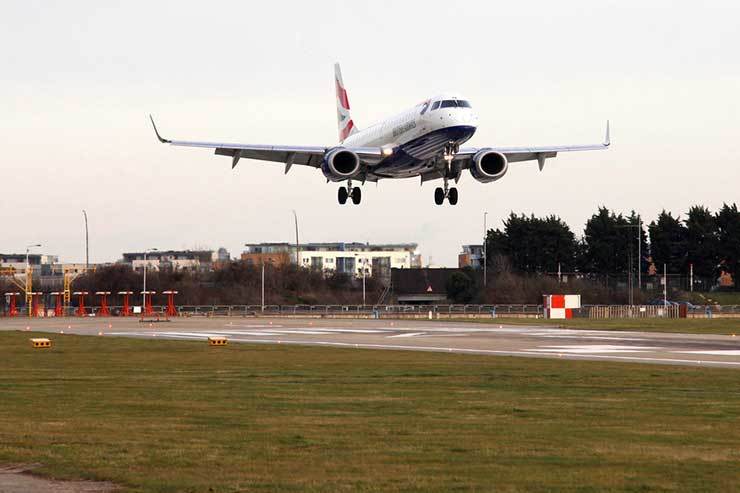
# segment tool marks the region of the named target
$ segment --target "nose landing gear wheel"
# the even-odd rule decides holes
[[[456,205],[458,201],[458,193],[457,189],[453,187],[453,188],[449,189],[448,196],[448,200],[451,206],[452,205]]]
[[[343,205],[346,204],[349,195],[347,189],[344,187],[340,187],[338,190],[338,202]]]
[[[353,188],[351,193],[351,197],[353,204],[357,205],[360,204],[361,200],[361,189],[357,187]]]
[[[435,204],[438,205],[442,205],[444,201],[445,197],[445,195],[444,191],[441,187],[437,187],[435,190],[434,196]]]

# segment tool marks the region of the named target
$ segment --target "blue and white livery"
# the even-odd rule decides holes
[[[171,140],[163,138],[152,121],[156,135],[160,142],[178,146],[212,148],[216,154],[232,157],[232,170],[241,158],[285,163],[285,174],[294,165],[303,165],[321,169],[327,181],[348,182],[338,190],[338,202],[343,205],[350,199],[355,204],[361,203],[361,189],[353,184],[389,179],[420,177],[421,182],[439,179],[443,180],[443,186],[435,189],[435,204],[442,205],[446,198],[452,206],[459,201],[456,187],[449,187],[449,180],[458,181],[463,171],[467,169],[476,180],[486,183],[498,180],[506,174],[510,163],[526,161],[537,161],[542,171],[546,159],[556,157],[559,152],[601,150],[609,147],[610,142],[608,121],[605,140],[602,144],[561,146],[521,147],[461,147],[475,134],[478,118],[469,101],[460,94],[442,94],[429,98],[405,111],[364,129],[358,129],[351,116],[349,101],[338,63],[335,68],[335,81],[339,142],[336,146],[294,146],[234,144]]]

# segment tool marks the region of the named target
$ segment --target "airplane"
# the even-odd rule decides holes
[[[559,152],[602,150],[610,146],[609,122],[606,123],[606,137],[602,144],[534,147],[460,147],[474,135],[479,120],[468,99],[458,94],[442,94],[429,98],[405,111],[361,130],[354,123],[339,64],[335,64],[335,81],[339,144],[331,146],[254,145],[172,140],[161,137],[151,114],[150,119],[157,138],[162,143],[179,146],[215,149],[215,154],[232,157],[232,170],[242,158],[284,163],[286,175],[293,165],[302,165],[321,169],[328,182],[348,182],[338,190],[338,204],[346,204],[349,198],[355,204],[360,204],[362,195],[360,188],[352,183],[377,182],[382,179],[394,179],[420,177],[421,184],[433,180],[443,180],[443,186],[435,188],[434,199],[437,205],[442,205],[446,198],[450,205],[457,204],[459,196],[457,188],[448,186],[451,179],[457,184],[464,170],[469,169],[472,176],[480,182],[489,183],[500,179],[507,173],[510,163],[537,161],[541,172],[547,159],[556,157]]]

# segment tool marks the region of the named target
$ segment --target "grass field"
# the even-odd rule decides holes
[[[510,318],[503,317],[494,319],[476,319],[475,322],[512,325],[530,325],[555,326],[576,329],[631,331],[641,331],[675,333],[714,334],[723,335],[735,335],[740,337],[740,318],[712,319],[617,319],[594,320],[588,319],[553,320],[522,318]]]
[[[236,344],[213,349],[200,342],[53,335],[55,347],[48,351],[30,349],[29,332],[0,332],[0,463],[41,462],[40,474],[63,478],[109,479],[131,492],[339,491],[445,492],[450,491],[708,491],[736,491],[740,482],[740,371],[728,370],[427,353]]]

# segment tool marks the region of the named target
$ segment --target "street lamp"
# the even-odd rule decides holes
[[[641,246],[642,224],[641,217],[639,214],[637,217],[638,224],[618,225],[617,228],[636,228],[637,230],[638,249],[637,260],[638,288],[638,292],[641,291],[641,266],[642,262],[641,251]],[[633,270],[632,253],[632,244],[630,240],[629,279],[629,289],[630,305],[634,304],[633,283],[632,268]]]
[[[30,249],[43,246],[40,244],[32,244],[26,246],[26,294],[26,303],[29,317],[31,316],[32,308],[32,291],[33,293],[32,284],[32,272],[30,266],[29,257]]]
[[[363,297],[362,295],[363,303],[363,309],[366,304],[366,274],[367,258],[365,257],[361,259],[362,265],[362,279]],[[355,252],[355,258],[357,259],[359,254]]]
[[[146,295],[147,289],[146,285],[147,279],[147,253],[152,252],[158,251],[157,247],[144,250],[143,256],[144,262],[143,282],[142,305],[142,314],[146,303]]]
[[[86,210],[82,210],[84,216],[85,226],[85,236],[86,258],[86,265],[85,272],[87,275],[87,273],[89,269],[89,246],[88,223],[88,219],[87,215]]]
[[[297,214],[295,210],[293,210],[294,219],[295,225],[296,250],[296,266],[300,268],[299,261],[299,251],[300,253],[299,244],[299,238],[298,225]]]
[[[483,260],[482,258],[483,266],[483,283],[485,288],[487,285],[487,263],[486,246],[487,240],[486,242],[487,236],[487,212],[484,212],[483,219]]]
[[[26,248],[26,268],[27,272],[30,266],[29,261],[29,257],[30,249],[33,248],[40,247],[43,245],[39,244],[31,244],[33,245],[28,245]]]
[[[363,310],[366,304],[366,274],[367,258],[363,258],[363,272],[362,270],[363,276]]]

